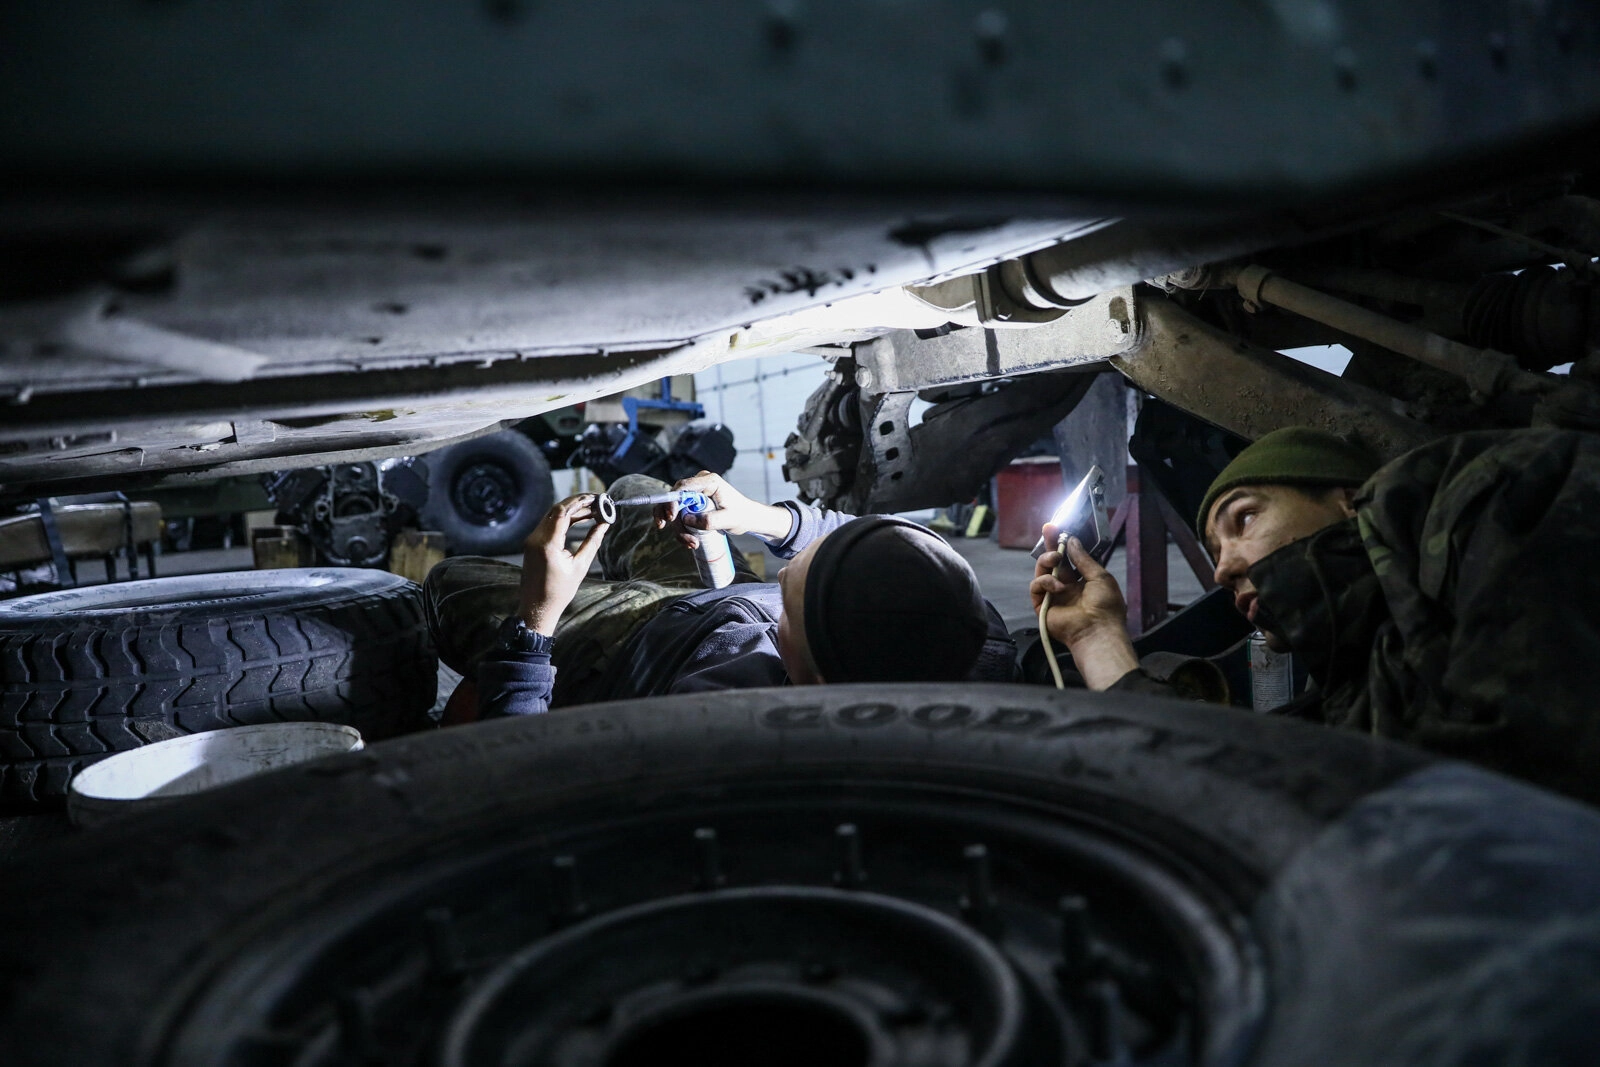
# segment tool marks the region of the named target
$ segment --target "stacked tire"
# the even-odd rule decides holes
[[[326,568],[180,576],[52,592],[0,603],[0,807],[13,811],[59,802],[73,774],[108,754],[191,733],[274,721],[323,721],[351,725],[372,741],[431,727],[437,668],[417,585],[381,571]]]
[[[450,554],[495,556],[520,552],[523,542],[555,502],[554,482],[549,464],[539,447],[515,429],[473,439],[424,456],[429,475],[429,497],[420,517],[425,529],[443,532]]]

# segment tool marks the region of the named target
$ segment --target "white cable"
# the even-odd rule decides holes
[[[1065,689],[1063,676],[1047,631],[1047,614],[1050,604],[1051,594],[1047,592],[1043,597],[1039,611],[1039,630],[1040,640],[1049,664],[1056,688]],[[1062,533],[1058,539],[1057,550],[1062,556],[1062,561],[1066,559],[1067,534]],[[1054,573],[1059,580],[1062,562],[1057,563]]]
[[[1063,676],[1048,635],[1046,624],[1046,618],[1050,603],[1050,594],[1046,593],[1043,598],[1039,613],[1039,631],[1040,641],[1044,649],[1054,680],[1056,688],[1061,689],[1065,688]]]

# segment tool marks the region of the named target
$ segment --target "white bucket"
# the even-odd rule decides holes
[[[120,753],[88,766],[71,780],[68,792],[68,814],[78,827],[95,827],[120,816],[158,807],[181,798],[268,771],[333,754],[354,751],[364,746],[359,732],[349,726],[317,722],[284,722],[229,728],[176,738]]]

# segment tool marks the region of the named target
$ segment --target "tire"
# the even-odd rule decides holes
[[[522,544],[555,501],[554,486],[550,467],[539,447],[518,431],[509,430],[456,444],[423,457],[429,470],[429,497],[420,515],[425,528],[442,532],[451,554],[502,555],[521,551]]]
[[[70,777],[96,758],[184,734],[271,721],[326,721],[352,725],[373,741],[429,726],[436,685],[436,665],[417,586],[398,576],[378,571],[326,568],[179,576],[51,592],[0,603],[0,803],[13,810],[62,800]]]
[[[63,842],[0,874],[0,1062],[73,1065],[385,1062],[665,1062],[710,1042],[727,1062],[979,1064],[1130,1062],[1277,1065],[1568,1063],[1588,1055],[1600,984],[1600,813],[1548,793],[1397,746],[1291,722],[1130,696],[991,685],[756,690],[628,702],[441,731],[263,776]]]

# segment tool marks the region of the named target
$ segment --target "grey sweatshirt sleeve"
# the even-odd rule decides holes
[[[779,541],[768,543],[769,549],[774,555],[784,559],[792,558],[814,541],[853,520],[856,516],[813,506],[791,500],[778,502],[775,506],[784,508],[792,514],[791,527],[788,536]]]
[[[547,653],[516,653],[506,652],[483,659],[478,670],[479,718],[486,719],[522,715],[543,714],[549,710],[556,670]]]

